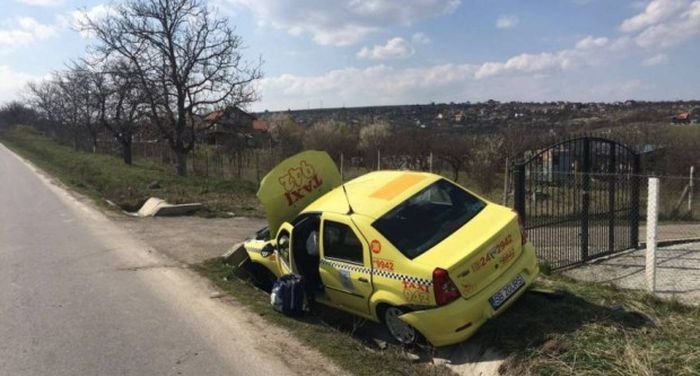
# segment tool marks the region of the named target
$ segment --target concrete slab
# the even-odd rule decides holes
[[[165,200],[151,196],[137,212],[138,217],[169,216],[188,215],[202,208],[204,206],[200,203],[176,204],[168,204]]]

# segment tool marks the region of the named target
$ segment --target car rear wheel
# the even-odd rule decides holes
[[[411,326],[398,317],[402,315],[406,312],[399,307],[389,306],[384,308],[382,318],[384,323],[393,339],[403,345],[411,345],[415,344],[420,334]]]

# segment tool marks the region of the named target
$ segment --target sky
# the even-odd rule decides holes
[[[262,58],[264,78],[256,83],[261,100],[248,106],[253,111],[318,108],[485,101],[556,101],[685,100],[700,99],[700,0],[295,0],[209,0],[209,6],[219,15],[227,18],[245,44],[244,57],[251,62]],[[85,56],[90,37],[79,33],[73,26],[83,12],[99,17],[114,2],[95,0],[0,0],[0,103],[22,99],[27,81],[42,79],[52,72],[63,69],[71,60]]]

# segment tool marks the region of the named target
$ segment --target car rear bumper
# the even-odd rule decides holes
[[[504,311],[518,299],[528,289],[539,273],[534,247],[528,242],[519,258],[511,266],[508,271],[481,291],[468,299],[461,298],[445,306],[431,309],[409,312],[399,317],[418,330],[433,346],[442,346],[457,343],[465,340],[471,336],[490,318]],[[494,310],[489,302],[489,298],[495,294],[519,275],[523,277],[525,284],[506,300],[501,306]]]

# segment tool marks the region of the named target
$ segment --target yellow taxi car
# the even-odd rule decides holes
[[[413,344],[422,336],[434,346],[453,344],[467,339],[489,318],[502,312],[523,294],[539,273],[534,247],[528,241],[516,213],[510,209],[490,202],[442,177],[431,173],[407,171],[375,171],[342,184],[337,167],[325,152],[307,151],[283,161],[262,180],[258,196],[267,212],[268,228],[243,244],[250,260],[266,268],[277,277],[291,273],[302,274],[315,301],[384,324],[394,339],[402,344]]]

